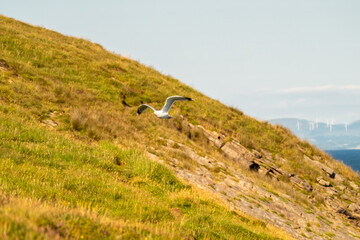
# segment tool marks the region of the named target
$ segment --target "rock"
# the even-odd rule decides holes
[[[352,199],[346,194],[343,194],[339,197],[342,199],[351,201],[350,200]]]
[[[338,186],[338,187],[341,191],[345,191],[346,187],[347,186],[341,185]]]
[[[267,151],[263,149],[261,149],[261,151],[263,154],[263,158],[265,158],[271,161],[272,159],[272,155]]]
[[[51,111],[50,113],[49,111],[49,115],[48,113],[49,117],[51,117],[52,118],[58,116],[58,115],[62,115],[62,113],[57,111]]]
[[[315,156],[317,155],[313,156],[313,159],[316,161],[320,162],[322,159],[322,157],[320,156]]]
[[[345,179],[341,174],[337,173],[335,176],[335,181],[339,182],[343,182]]]
[[[326,193],[329,195],[334,195],[338,193],[336,189],[332,187],[327,187],[326,189]]]
[[[318,177],[317,179],[317,183],[318,183],[323,186],[326,187],[331,187],[332,186],[330,182],[325,180],[321,177]]]
[[[249,167],[250,170],[258,172],[260,168],[260,164],[255,161],[251,161]]]
[[[324,165],[322,166],[322,170],[328,174],[330,178],[335,178],[335,172],[330,168]]]
[[[220,148],[224,146],[225,144],[223,140],[226,137],[222,134],[220,134],[214,131],[210,131],[206,129],[200,125],[198,125],[197,128],[201,130],[205,136],[209,141],[212,145],[218,148]]]
[[[328,167],[322,163],[317,161],[315,161],[305,155],[304,154],[304,159],[319,167],[326,173],[327,173],[330,178],[335,178],[335,174],[334,170]]]
[[[54,121],[50,119],[48,119],[40,121],[45,125],[46,125],[52,128],[56,127],[58,124]]]
[[[0,70],[6,70],[4,71],[11,70],[12,69],[5,60],[1,59],[0,60]]]
[[[279,179],[279,177],[283,175],[284,175],[285,172],[282,170],[278,168],[272,167],[270,167],[267,172],[266,175],[270,176],[277,179],[278,181]]]
[[[287,162],[285,161],[287,160],[277,155],[275,157],[276,161],[283,163]]]
[[[348,219],[353,220],[358,220],[360,217],[360,215],[349,212],[347,209],[341,208],[343,209],[339,209],[337,212],[341,214],[344,214]]]
[[[225,144],[221,149],[224,153],[226,157],[230,158],[236,162],[243,166],[247,169],[258,172],[261,166],[259,161],[257,161],[261,159],[255,160],[256,157],[247,149],[237,142],[235,141],[230,141]]]
[[[355,190],[358,190],[359,188],[359,186],[353,182],[351,181],[349,181],[349,185]]]
[[[261,159],[262,158],[262,154],[259,152],[255,150],[252,151],[252,152],[256,158]]]
[[[360,206],[359,205],[355,203],[351,203],[348,207],[349,210],[354,212],[360,214]]]
[[[163,163],[165,162],[156,155],[147,151],[145,152],[148,157],[152,160],[162,163]]]
[[[253,161],[254,157],[254,155],[247,149],[240,144],[234,141],[230,141],[226,143],[221,149],[225,155],[227,157],[235,161],[240,163],[242,162],[246,162]]]
[[[258,173],[265,175],[267,174],[268,171],[269,170],[264,167],[260,165],[260,168],[258,169]]]
[[[334,187],[325,187],[316,194],[306,194],[306,192],[314,192],[322,187],[316,184],[313,188],[310,183],[296,175],[291,175],[274,164],[281,163],[277,156],[270,160],[260,151],[261,159],[255,151],[250,151],[235,140],[224,145],[220,150],[229,160],[222,162],[223,158],[217,159],[197,154],[197,149],[169,140],[163,139],[161,147],[149,150],[156,155],[149,154],[149,158],[155,159],[165,156],[161,152],[173,151],[164,161],[177,176],[190,184],[197,186],[204,191],[210,192],[222,200],[232,208],[275,225],[291,234],[296,239],[304,239],[302,233],[306,233],[311,239],[323,239],[324,233],[330,232],[336,227],[336,239],[351,239],[348,234],[349,229],[353,231],[354,227],[359,221],[357,217],[358,206],[346,204],[348,202],[357,203],[355,195],[360,193],[346,188],[342,184],[331,179],[341,194],[336,194]],[[258,180],[254,181],[253,177],[260,177],[262,181],[271,180],[255,174],[248,174],[240,169],[243,165],[248,169],[252,169],[263,175],[267,174],[279,179],[286,177],[290,181],[279,182],[279,187],[286,186],[286,190],[291,190],[291,183],[295,187],[304,190],[301,194],[297,190],[295,196],[291,191],[287,194],[278,192],[259,184]],[[295,199],[299,194],[304,198],[306,206],[312,206],[310,210]],[[182,217],[176,208],[171,210],[174,217]],[[184,161],[191,160],[191,168],[184,167]],[[319,177],[318,182],[330,180],[322,173],[323,178]],[[349,222],[350,226],[343,228],[343,221]],[[317,203],[324,201],[326,205],[317,207]],[[240,164],[229,164],[230,160],[236,161]],[[345,194],[349,196],[350,200],[344,201]],[[182,158],[177,159],[173,158],[181,154]],[[310,165],[316,168],[320,171],[316,165]],[[345,191],[340,191],[342,185]],[[304,229],[311,228],[311,232]],[[319,218],[320,213],[324,218]],[[318,200],[313,196],[319,196]],[[310,228],[307,224],[312,223]]]
[[[334,212],[338,212],[338,213],[342,211],[342,210],[346,208],[341,201],[340,201],[336,199],[334,199],[330,197],[325,197],[324,200],[325,203],[327,207],[328,207],[334,211]]]
[[[297,187],[304,190],[308,192],[311,192],[313,190],[313,186],[312,188],[311,184],[304,180],[294,175],[291,175],[289,178],[290,182]]]

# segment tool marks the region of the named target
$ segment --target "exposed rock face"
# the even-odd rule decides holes
[[[326,173],[327,173],[330,178],[335,178],[335,174],[334,170],[328,167],[324,164],[320,162],[316,161],[313,160],[305,155],[304,154],[304,159],[313,164],[314,165],[315,165],[319,167]]]
[[[169,165],[178,176],[195,185],[216,195],[230,206],[254,217],[261,219],[285,230],[297,239],[325,239],[325,232],[334,234],[333,239],[356,239],[352,235],[348,235],[349,227],[344,226],[344,222],[349,222],[356,227],[360,222],[360,210],[358,204],[346,204],[343,200],[356,202],[353,196],[355,192],[340,184],[337,189],[328,185],[331,183],[320,176],[316,179],[319,184],[312,186],[309,182],[274,165],[270,159],[264,155],[260,158],[236,141],[230,141],[220,148],[225,157],[243,166],[247,165],[246,169],[254,170],[263,175],[267,175],[282,182],[286,178],[294,186],[305,191],[301,192],[296,190],[296,194],[303,194],[310,203],[315,203],[310,193],[322,190],[321,196],[327,208],[325,211],[323,207],[318,208],[312,205],[311,209],[307,209],[293,200],[290,195],[282,193],[275,193],[255,183],[253,178],[247,177],[236,168],[212,158],[198,155],[194,149],[167,139],[163,139],[167,144],[163,146],[163,151],[172,151],[175,158],[163,160],[152,153],[148,155],[153,159]],[[183,168],[182,160],[176,159],[176,156],[185,156],[195,165],[191,168]],[[356,235],[360,235],[357,230],[351,229]],[[311,231],[306,230],[311,222]],[[156,153],[160,149],[151,149]],[[336,196],[343,196],[341,200]]]
[[[324,164],[322,167],[322,170],[328,174],[330,178],[335,178],[335,174],[334,170],[330,169],[332,168],[326,167]]]
[[[335,176],[335,181],[340,182],[340,183],[344,181],[345,179],[341,174],[337,173]]]
[[[253,160],[254,156],[252,153],[240,144],[234,141],[230,141],[226,143],[221,149],[227,157],[237,162],[244,162],[244,161],[248,162]]]
[[[340,201],[338,200],[334,200],[330,198],[332,197],[326,197],[324,200],[325,203],[327,207],[331,209],[336,212],[338,212],[345,208],[344,204]]]
[[[360,205],[357,203],[351,203],[348,207],[348,209],[356,214],[357,218],[360,218]]]
[[[263,154],[263,158],[265,158],[269,160],[272,160],[272,158],[271,154],[267,151],[263,149],[261,149],[261,151]]]
[[[252,151],[252,152],[256,158],[261,159],[262,158],[262,154],[259,152],[255,150]]]
[[[294,184],[296,186],[308,192],[311,192],[313,190],[313,186],[312,188],[311,184],[295,175],[291,175],[289,178],[290,182]]]
[[[203,133],[207,138],[212,145],[218,148],[219,148],[223,147],[225,143],[223,141],[225,137],[223,134],[220,134],[214,131],[209,131],[200,125],[198,125],[197,128],[201,130],[202,130]]]
[[[228,205],[260,219],[266,220],[283,229],[298,239],[305,239],[304,237],[315,239],[324,239],[315,232],[303,231],[309,222],[318,222],[318,232],[330,232],[336,234],[333,230],[334,226],[325,221],[325,225],[318,221],[320,215],[325,219],[331,216],[331,221],[340,226],[345,219],[355,226],[360,226],[360,211],[358,205],[347,205],[344,201],[356,202],[355,196],[359,187],[356,183],[349,181],[350,189],[346,188],[343,184],[345,177],[339,174],[329,167],[304,155],[304,160],[310,163],[313,167],[323,171],[325,175],[333,179],[336,184],[336,188],[332,186],[331,182],[324,179],[324,176],[318,176],[316,180],[317,184],[313,186],[301,177],[290,173],[280,168],[287,160],[277,155],[273,156],[267,151],[263,149],[250,151],[242,145],[235,139],[225,143],[225,136],[216,132],[207,130],[203,127],[189,124],[191,129],[200,130],[208,140],[211,145],[220,150],[225,158],[230,159],[244,170],[251,170],[270,177],[279,181],[291,183],[295,187],[305,191],[301,194],[307,195],[310,202],[316,203],[309,193],[318,191],[314,194],[320,195],[328,209],[325,216],[323,210],[315,208],[311,211],[317,211],[315,215],[306,211],[299,205],[286,202],[292,198],[285,194],[275,195],[253,183],[251,179],[240,175],[235,169],[212,158],[199,156],[194,150],[187,146],[165,139],[169,143],[164,147],[164,151],[171,151],[180,156],[186,155],[193,162],[198,164],[195,170],[184,168],[181,160],[174,158],[163,161],[150,154],[150,157],[167,164],[174,169],[178,176],[183,178],[201,188],[209,191],[223,199]],[[354,239],[347,232],[337,230],[335,239]],[[321,159],[314,156],[317,160]]]
[[[330,182],[329,181],[325,181],[322,177],[318,177],[317,179],[317,183],[318,183],[323,186],[326,187],[331,187],[332,186]]]
[[[270,166],[266,174],[272,177],[277,179],[278,181],[279,179],[279,177],[285,175],[283,176],[288,176],[289,178],[290,174],[284,171],[279,168],[271,167]]]
[[[359,186],[353,182],[351,181],[349,181],[350,186],[355,190],[359,190]]]
[[[339,187],[340,191],[345,191],[346,187],[347,186],[341,185],[337,186]]]

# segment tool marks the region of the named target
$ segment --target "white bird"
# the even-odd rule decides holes
[[[194,100],[188,97],[176,96],[172,96],[167,98],[165,104],[161,110],[159,110],[159,111],[150,106],[146,104],[144,104],[140,105],[137,111],[138,115],[139,115],[143,112],[148,108],[152,109],[157,117],[163,119],[168,119],[173,118],[169,115],[169,111],[171,107],[175,101],[192,101]]]

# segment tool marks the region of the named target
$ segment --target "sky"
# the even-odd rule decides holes
[[[261,120],[289,117],[323,121],[331,120],[337,123],[348,123],[360,119],[360,1],[356,0],[341,1],[327,0],[256,0],[240,1],[184,0],[180,1],[158,0],[149,1],[143,0],[121,1],[109,0],[101,1],[65,0],[61,1],[45,0],[22,1],[16,0],[0,0],[0,14],[35,25],[46,27],[64,34],[83,38],[100,44],[108,50],[132,58],[161,72],[174,77],[205,94],[226,104],[240,109],[246,114]]]

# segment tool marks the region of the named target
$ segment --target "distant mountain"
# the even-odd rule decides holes
[[[319,122],[310,121],[301,119],[291,118],[282,118],[278,119],[274,119],[268,122],[273,124],[277,124],[282,125],[290,129],[294,134],[300,138],[305,139],[311,142],[311,143],[324,150],[354,149],[360,148],[360,120],[352,123],[348,125],[342,124],[335,124]]]

